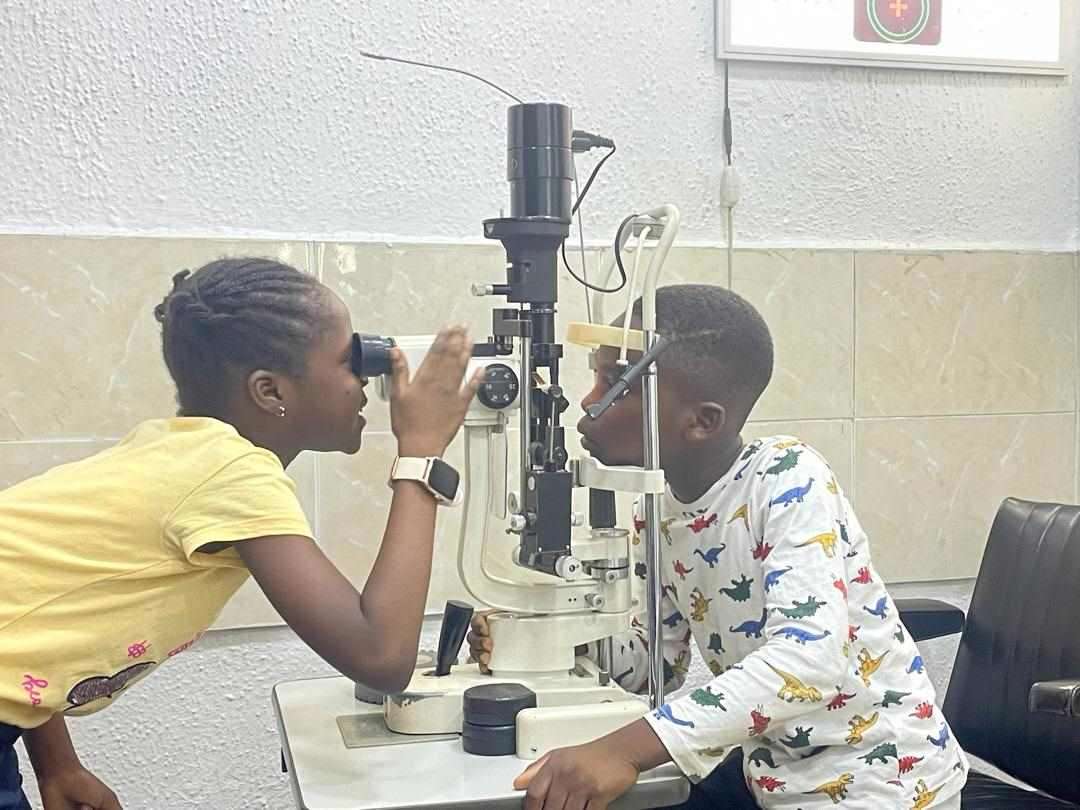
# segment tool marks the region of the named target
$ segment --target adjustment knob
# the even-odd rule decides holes
[[[484,378],[477,393],[477,398],[484,406],[496,410],[506,408],[515,402],[518,396],[520,384],[517,374],[510,366],[500,363],[487,365]]]

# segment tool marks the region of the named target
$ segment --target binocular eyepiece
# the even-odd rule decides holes
[[[352,340],[351,367],[354,374],[359,377],[372,378],[388,374],[391,370],[390,350],[396,346],[394,338],[369,334],[354,333]]]

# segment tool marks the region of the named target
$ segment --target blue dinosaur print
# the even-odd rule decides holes
[[[769,592],[779,581],[783,575],[792,570],[792,566],[788,566],[785,568],[772,571],[767,574],[764,580],[764,588],[765,592]]]
[[[767,620],[767,609],[763,609],[762,615],[760,620],[748,620],[737,626],[729,627],[730,631],[734,633],[744,633],[746,638],[761,638],[763,630]]]
[[[865,606],[864,605],[863,610],[870,614],[883,620],[887,618],[888,609],[887,608],[887,597],[881,597],[877,602],[873,609]]]
[[[714,568],[718,560],[720,553],[726,548],[726,544],[722,544],[721,546],[708,549],[708,551],[703,553],[702,549],[696,549],[692,552],[700,556],[704,562],[708,564],[709,568]]]
[[[925,666],[924,660],[921,655],[916,655],[907,669],[907,674],[914,674],[916,673],[921,674],[924,672]]]
[[[851,543],[847,530],[847,525],[841,521],[837,521],[839,525],[840,529],[840,534],[842,539],[845,544],[850,545]]]
[[[684,618],[680,612],[676,610],[676,611],[662,621],[663,624],[668,627],[674,629],[678,623],[684,620]]]
[[[926,738],[931,744],[943,751],[945,750],[950,736],[947,724],[943,725],[936,739],[928,735]]]
[[[673,715],[671,706],[665,703],[654,712],[654,716],[658,719],[665,719],[679,726],[691,728],[695,728],[694,722],[680,719]]]
[[[787,507],[794,503],[803,503],[804,499],[809,493],[815,480],[811,477],[805,486],[795,487],[785,492],[768,503],[770,507],[781,505]]]
[[[806,645],[809,642],[822,640],[832,634],[829,630],[825,630],[820,634],[814,634],[803,629],[794,627],[783,627],[773,634],[773,638],[781,637],[793,640],[802,645]]]

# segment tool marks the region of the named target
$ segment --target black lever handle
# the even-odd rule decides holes
[[[457,600],[448,600],[445,607],[437,650],[435,676],[444,676],[449,674],[452,666],[456,659],[469,627],[474,610],[471,605]]]

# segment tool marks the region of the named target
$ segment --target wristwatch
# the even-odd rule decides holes
[[[399,480],[413,480],[422,484],[435,498],[439,505],[457,505],[461,501],[460,476],[457,470],[438,457],[399,457],[395,459],[390,476],[389,484]]]

